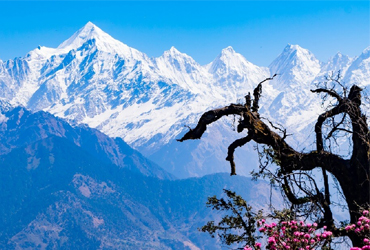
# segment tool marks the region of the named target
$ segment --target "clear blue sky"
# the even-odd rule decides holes
[[[177,1],[112,1],[108,2],[92,1],[40,1],[0,1],[0,59],[6,60],[21,56],[40,45],[51,47],[56,47],[89,21],[93,23],[118,40],[145,53],[150,57],[157,57],[172,46],[191,56],[201,64],[209,63],[219,54],[222,49],[230,45],[254,64],[261,66],[268,66],[287,44],[298,44],[314,53],[319,60],[325,61],[339,51],[350,56],[358,56],[370,43],[370,1],[233,1],[189,1],[185,2]]]

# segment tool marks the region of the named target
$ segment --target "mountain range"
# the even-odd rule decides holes
[[[250,178],[239,176],[231,177],[227,174],[216,174],[182,180],[178,180],[119,139],[112,139],[98,131],[82,125],[73,127],[65,121],[43,111],[33,113],[21,107],[4,109],[0,122],[0,248],[5,250],[16,249],[174,249],[182,250],[221,249],[221,243],[196,229],[210,220],[218,220],[222,215],[206,207],[207,196],[222,195],[222,189],[227,188],[235,191],[253,204],[255,209],[268,209],[271,194],[274,205],[282,204],[276,189],[267,192],[271,186],[265,181],[252,182]]]
[[[235,118],[223,119],[218,124],[214,124],[200,141],[181,143],[175,142],[188,128],[183,126],[193,126],[202,113],[209,109],[241,101],[262,80],[274,74],[279,74],[275,79],[264,84],[260,114],[274,123],[283,125],[291,136],[289,140],[295,146],[302,149],[312,146],[313,140],[309,135],[313,130],[312,124],[320,113],[324,110],[319,96],[309,91],[315,87],[315,83],[324,81],[327,75],[340,70],[343,82],[348,85],[355,84],[365,88],[369,85],[370,69],[370,47],[366,48],[358,57],[352,58],[338,53],[326,62],[321,62],[309,51],[297,45],[288,44],[280,55],[266,68],[254,65],[230,47],[225,48],[212,62],[206,65],[200,65],[192,58],[173,47],[158,58],[150,58],[145,54],[113,38],[89,21],[88,23],[56,48],[39,47],[31,51],[25,56],[6,61],[0,61],[0,97],[3,102],[15,107],[20,105],[34,112],[42,110],[68,120],[70,124],[86,124],[112,137],[118,137],[177,177],[183,178],[229,171],[225,158],[227,146],[234,140],[243,136],[235,134]],[[239,174],[246,175],[256,166],[258,160],[252,144],[236,152],[236,161]]]

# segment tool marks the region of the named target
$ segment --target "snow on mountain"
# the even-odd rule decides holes
[[[280,55],[271,63],[269,67],[271,74],[278,74],[270,83],[273,90],[268,93],[269,98],[263,97],[264,104],[261,112],[266,112],[266,116],[273,121],[282,125],[288,129],[288,132],[297,135],[290,141],[300,144],[307,140],[306,134],[312,122],[322,110],[320,106],[320,102],[317,102],[318,96],[309,91],[314,88],[312,82],[320,72],[323,64],[309,51],[297,45],[292,45],[288,44]]]
[[[223,98],[229,101],[235,102],[239,98],[243,98],[247,91],[252,90],[255,85],[260,81],[265,78],[269,77],[269,72],[267,68],[263,67],[259,67],[246,60],[241,54],[235,52],[233,48],[230,46],[221,51],[221,53],[209,64],[205,66],[208,72],[212,74],[214,84],[221,88],[223,92]]]
[[[196,176],[219,171],[229,171],[223,155],[214,157],[212,172],[208,167],[207,158],[215,152],[222,152],[238,135],[228,138],[232,133],[233,120],[224,119],[219,126],[213,127],[219,136],[215,138],[210,134],[208,139],[200,141],[195,148],[184,148],[174,140],[187,129],[184,125],[193,126],[202,113],[209,109],[242,101],[247,93],[252,91],[259,82],[273,74],[279,74],[273,81],[264,83],[261,104],[261,113],[273,121],[281,123],[288,128],[288,132],[298,134],[293,139],[302,138],[309,132],[310,125],[322,110],[318,101],[319,96],[310,92],[314,86],[313,82],[328,72],[341,69],[349,83],[358,82],[365,85],[369,75],[369,48],[353,61],[349,57],[339,54],[330,59],[327,64],[319,62],[311,52],[296,45],[287,45],[281,54],[267,68],[254,65],[230,47],[225,48],[209,65],[201,66],[192,58],[173,47],[158,58],[151,58],[111,37],[95,25],[90,22],[55,49],[40,46],[23,57],[0,63],[0,97],[14,105],[22,105],[35,111],[44,110],[75,123],[85,123],[111,136],[121,137],[132,146],[149,156],[170,161],[170,157],[179,154],[178,159],[187,158],[197,162],[181,161],[181,176]],[[174,166],[179,163],[174,160],[169,164],[164,161],[162,165]],[[196,147],[202,148],[203,155],[195,154]],[[253,155],[248,150],[241,153],[247,155]],[[174,168],[171,173],[177,175]],[[221,148],[215,149],[221,144]]]
[[[348,83],[354,83],[359,85],[363,87],[368,86],[370,83],[369,81],[370,77],[370,46],[363,51],[361,55],[357,57],[349,67],[346,74],[344,78],[344,81]]]
[[[326,64],[324,64],[321,70],[323,72],[336,72],[341,71],[341,74],[344,75],[348,68],[351,64],[353,62],[353,58],[350,58],[349,56],[341,54],[339,51],[337,54],[330,58]]]
[[[160,75],[168,79],[172,79],[176,83],[180,85],[181,87],[194,93],[199,94],[209,91],[205,83],[209,77],[206,72],[204,68],[199,65],[194,59],[187,55],[178,51],[174,46],[169,50],[164,52],[163,55],[153,60],[157,67]]]
[[[298,85],[304,85],[308,86],[315,77],[321,70],[321,64],[310,51],[301,47],[298,45],[292,45],[288,44],[284,49],[282,53],[270,64],[269,68],[271,73],[279,75],[279,79],[278,84],[274,84],[274,87],[279,90],[287,88],[294,88]]]

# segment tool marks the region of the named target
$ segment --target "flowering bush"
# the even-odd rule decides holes
[[[315,223],[312,224],[308,223],[306,224],[302,221],[298,222],[294,220],[290,221],[284,221],[278,224],[273,222],[270,224],[265,223],[265,220],[262,220],[258,222],[259,227],[260,225],[259,231],[264,234],[268,236],[268,241],[266,247],[267,249],[276,250],[284,250],[288,249],[295,250],[295,249],[304,250],[314,249],[319,246],[322,246],[329,242],[332,236],[332,232],[328,231],[324,231],[323,233],[315,233],[317,228],[317,224]],[[261,249],[261,243],[256,243],[254,247],[257,249]],[[253,248],[246,246],[243,250],[250,250]]]
[[[277,224],[273,222],[271,224],[267,224],[263,218],[262,220],[258,221],[259,231],[268,237],[266,249],[277,250],[284,250],[288,249],[293,250],[309,250],[316,249],[320,247],[322,248],[328,245],[331,241],[333,234],[331,231],[327,231],[325,226],[323,232],[317,234],[317,223],[310,224],[310,223],[305,224],[302,220],[298,222],[294,220],[290,221],[282,221],[281,223]],[[364,246],[360,247],[353,247],[349,250],[359,250],[370,249],[370,241],[369,237],[370,229],[370,218],[369,211],[365,209],[356,224],[347,225],[343,230],[349,231],[353,231],[364,239]],[[260,250],[262,245],[262,244],[258,242],[254,245],[254,249]],[[247,245],[243,250],[252,250],[253,248]]]
[[[345,228],[346,231],[354,231],[354,232],[362,237],[364,242],[364,246],[360,247],[352,247],[350,250],[370,249],[370,215],[368,210],[364,210],[361,217],[359,218],[357,223],[355,224],[347,225]]]
[[[340,229],[336,228],[333,232],[329,230],[325,227],[321,228],[315,223],[306,223],[302,221],[292,220],[297,215],[289,209],[281,210],[274,210],[274,212],[266,217],[261,210],[255,213],[252,208],[247,202],[230,190],[224,190],[227,197],[219,199],[215,196],[208,198],[207,206],[219,211],[228,211],[228,214],[222,218],[220,222],[210,221],[199,230],[207,232],[213,237],[218,236],[222,243],[228,245],[237,244],[241,244],[245,245],[244,250],[261,250],[263,245],[264,249],[275,250],[298,250],[331,249],[331,242],[333,238],[347,235],[354,239],[358,245],[351,248],[351,250],[361,250],[370,249],[370,214],[368,210],[363,210],[361,216],[356,223],[347,225]],[[268,239],[262,245],[261,238]],[[266,218],[272,221],[270,224],[266,222]],[[260,234],[255,234],[258,230]],[[359,237],[352,237],[357,235]]]

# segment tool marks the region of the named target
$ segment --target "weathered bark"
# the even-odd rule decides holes
[[[283,189],[288,199],[293,203],[299,204],[307,202],[317,203],[324,211],[321,225],[326,225],[338,235],[342,235],[346,233],[335,228],[330,207],[330,192],[328,182],[327,171],[331,173],[339,182],[348,205],[352,223],[356,223],[359,216],[359,206],[365,207],[369,205],[370,197],[369,172],[370,164],[370,146],[369,131],[366,118],[361,112],[361,89],[355,85],[351,88],[348,97],[342,97],[334,91],[321,88],[311,91],[317,93],[326,93],[337,100],[337,105],[319,116],[315,126],[317,150],[306,153],[294,150],[290,145],[286,143],[285,138],[272,131],[269,126],[261,120],[258,111],[262,88],[262,81],[254,91],[254,98],[252,106],[250,94],[246,95],[246,105],[232,104],[223,108],[208,111],[202,115],[196,127],[187,132],[179,141],[194,139],[200,139],[209,124],[215,122],[223,116],[234,115],[239,115],[241,118],[237,127],[237,133],[247,130],[247,136],[233,142],[229,147],[226,160],[230,162],[232,176],[236,173],[233,155],[236,148],[252,141],[269,146],[273,149],[274,161],[278,164],[283,175],[290,174],[296,171],[309,171],[319,167],[323,170],[325,194],[318,193],[310,197],[297,197],[288,189],[289,185],[283,181]],[[352,127],[352,155],[350,159],[345,159],[324,149],[322,129],[323,124],[326,120],[340,114],[344,114],[350,116]],[[360,246],[363,244],[355,234],[348,234],[354,245]],[[331,134],[335,132],[339,126],[333,128]],[[269,78],[264,81],[273,79]]]

